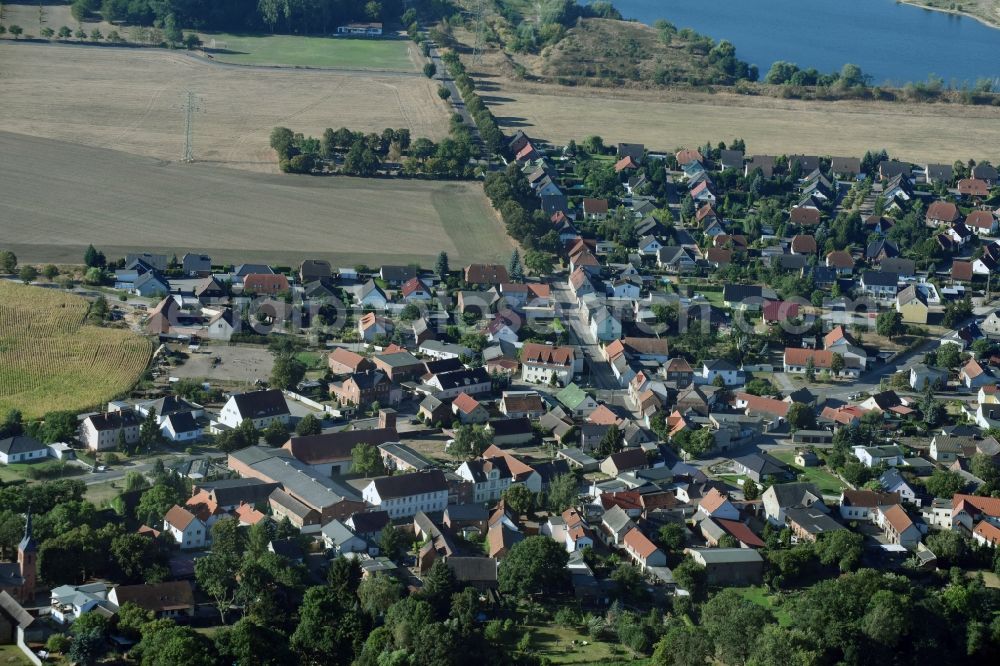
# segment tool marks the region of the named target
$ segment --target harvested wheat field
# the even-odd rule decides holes
[[[749,153],[770,154],[807,154],[861,156],[868,149],[886,148],[893,156],[918,163],[935,162],[951,163],[957,159],[997,159],[996,148],[1000,143],[1000,108],[913,103],[816,102],[765,97],[744,97],[727,93],[712,94],[671,91],[601,90],[512,82],[499,76],[477,80],[484,101],[489,104],[503,130],[524,129],[529,135],[560,143],[597,134],[608,144],[637,141],[656,151],[744,138]]]
[[[6,40],[0,43],[0,114],[4,119],[4,130],[116,150],[173,161],[183,157],[185,123],[182,105],[185,91],[191,90],[198,96],[200,109],[194,116],[194,155],[199,161],[264,172],[277,173],[276,159],[268,144],[271,128],[280,125],[317,137],[327,127],[379,132],[386,127],[410,129],[413,137],[443,138],[448,133],[448,108],[436,93],[436,84],[415,72],[408,74],[318,71],[225,65],[201,60],[184,52],[55,44],[16,44]]]
[[[181,255],[187,251],[208,252],[217,263],[276,262],[291,266],[306,258],[324,258],[341,265],[421,262],[429,268],[443,249],[454,263],[509,259],[512,246],[478,182],[432,181],[250,173],[203,164],[168,163],[124,153],[0,131],[0,217],[3,229],[0,248],[13,250],[21,262],[79,263],[90,242],[114,258],[139,250]]]
[[[124,329],[105,328],[84,324],[89,305],[85,299],[60,291],[2,281],[0,285],[0,414],[15,408],[22,411],[26,418],[38,418],[48,411],[63,410],[79,411],[97,406],[130,389],[147,367],[152,350],[151,341]]]

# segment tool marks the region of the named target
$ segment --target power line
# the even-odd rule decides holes
[[[483,51],[485,48],[486,34],[485,11],[486,13],[485,0],[477,0],[475,14],[476,18],[475,37],[475,41],[473,49],[472,63],[477,64],[482,62]]]
[[[193,91],[187,90],[182,105],[182,109],[185,114],[185,140],[184,153],[182,159],[183,162],[189,163],[194,161],[193,146],[193,120],[195,112],[202,110],[199,104],[200,101]]]

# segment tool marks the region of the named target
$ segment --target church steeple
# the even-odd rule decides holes
[[[29,505],[26,517],[25,531],[23,537],[17,549],[22,552],[37,552],[37,545],[32,534],[32,517],[30,505]]]

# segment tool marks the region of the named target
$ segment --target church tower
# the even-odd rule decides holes
[[[18,562],[23,583],[21,597],[21,602],[30,602],[35,596],[37,557],[37,545],[32,535],[32,519],[30,505],[27,514],[24,536],[18,547]]]

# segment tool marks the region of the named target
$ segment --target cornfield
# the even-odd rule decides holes
[[[152,349],[151,341],[126,330],[98,327],[84,323],[89,304],[83,298],[52,289],[24,286],[8,282],[0,282],[0,416],[13,407],[21,410],[26,418],[38,418],[48,411],[61,410],[80,411],[97,406],[131,388],[148,365]]]

